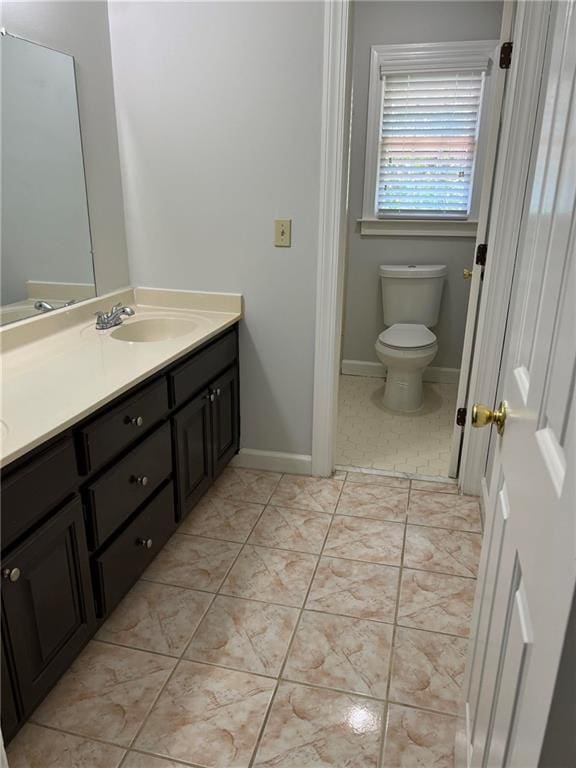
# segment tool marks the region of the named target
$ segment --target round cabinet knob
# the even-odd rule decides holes
[[[473,271],[469,269],[464,269],[463,272],[463,277],[465,280],[470,279],[471,279],[473,275]]]
[[[137,545],[149,550],[152,548],[153,544],[153,540],[150,538],[141,538],[137,539]]]
[[[132,478],[133,482],[134,482],[142,486],[147,486],[149,482],[149,478],[146,476],[135,476]]]
[[[216,396],[219,397],[221,396],[221,389],[219,388],[218,387],[215,391]]]
[[[139,427],[143,426],[144,421],[142,416],[138,416],[137,417],[133,417],[129,418],[129,423],[133,426]]]
[[[19,580],[21,573],[19,568],[16,567],[11,569],[7,568],[2,570],[2,577],[6,580],[12,582],[16,582]]]

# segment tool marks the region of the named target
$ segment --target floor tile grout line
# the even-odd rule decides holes
[[[184,654],[189,644],[187,644],[181,654],[175,661],[174,666],[163,685],[162,685],[142,720],[139,727],[128,748],[130,750],[135,744],[146,724],[153,710],[160,698],[162,694],[169,684],[180,664],[184,656]],[[199,623],[201,623],[215,600],[215,595],[207,606],[203,613]]]
[[[161,757],[152,753],[150,753],[140,749],[132,749],[127,751],[118,767],[118,768],[122,768],[125,766],[126,762],[130,755],[139,755],[147,757],[151,756],[161,760],[167,760],[185,768],[204,768],[206,767],[196,763],[189,763],[173,757],[167,758],[163,756]]]
[[[390,653],[388,663],[388,670],[386,692],[386,704],[383,717],[382,730],[377,761],[377,765],[383,768],[384,749],[388,724],[388,720],[390,691],[392,680],[395,644],[397,633],[397,621],[399,609],[402,581],[403,567],[407,533],[407,524],[404,529],[400,562],[396,600],[390,648]],[[408,514],[412,482],[410,481],[406,503],[406,514]]]
[[[261,725],[249,763],[248,768],[252,768],[263,738],[284,672],[289,657],[298,631],[305,608],[322,556],[324,548],[335,518],[334,512],[329,527],[325,534],[323,543],[320,552],[317,557],[317,561],[308,584],[297,619],[284,655],[284,658],[278,673],[275,687]],[[337,507],[344,488],[344,481],[341,486],[337,501],[334,506],[334,511]]]
[[[81,735],[76,732],[63,728],[57,727],[39,722],[31,715],[26,721],[23,726],[24,727],[29,724],[54,732],[63,734],[77,738],[82,739],[104,745],[114,747],[121,750],[127,751],[129,747],[98,737]],[[16,736],[14,740],[18,737]]]
[[[482,536],[482,530],[474,530],[467,528],[457,528],[448,526],[432,525],[425,523],[411,521],[408,515],[404,520],[384,518],[373,516],[366,514],[356,514],[337,512],[333,514],[311,510],[306,510],[284,507],[286,509],[295,511],[310,512],[314,514],[324,515],[331,518],[347,518],[355,520],[368,520],[379,523],[401,525],[409,525],[415,527],[437,530],[452,531],[459,533],[470,533]],[[247,544],[254,546],[298,552],[305,554],[316,554],[318,553],[292,548],[282,547],[265,544],[257,544],[249,540],[257,524],[268,507],[273,505],[267,505],[259,516],[245,541],[240,541],[237,539],[229,539],[190,533],[182,533],[177,530],[174,533],[192,538],[238,545],[243,546]]]

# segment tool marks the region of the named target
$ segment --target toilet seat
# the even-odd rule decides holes
[[[378,335],[378,341],[380,344],[390,348],[412,350],[431,348],[437,341],[435,334],[430,329],[423,325],[418,324],[396,323]]]

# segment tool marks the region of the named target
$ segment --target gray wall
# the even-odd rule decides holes
[[[370,49],[372,45],[392,43],[441,42],[480,39],[498,39],[502,4],[498,2],[404,2],[354,2],[353,101],[349,231],[343,348],[342,359],[377,362],[373,346],[383,327],[381,296],[378,275],[378,264],[440,263],[448,265],[449,274],[445,285],[439,324],[434,330],[439,340],[439,350],[433,366],[459,368],[464,334],[469,287],[462,279],[462,271],[473,263],[474,238],[376,237],[360,237],[356,222],[362,214]]]
[[[52,2],[47,0],[40,2],[2,2],[2,23],[10,33],[72,55],[76,58],[79,107],[87,182],[87,188],[97,287],[99,294],[130,283],[125,234],[123,199],[120,173],[107,6],[107,2]]]
[[[244,293],[246,313],[241,335],[241,405],[243,445],[248,448],[309,454],[311,450],[315,290],[318,226],[323,10],[321,3],[116,3],[110,3],[110,20],[131,275],[135,285],[214,291],[236,291]],[[273,247],[273,219],[293,218],[291,249]]]

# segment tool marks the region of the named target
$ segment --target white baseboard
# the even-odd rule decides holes
[[[249,469],[254,469],[306,475],[311,475],[312,459],[311,455],[307,455],[243,448],[232,460],[230,464],[232,466]]]
[[[346,360],[342,360],[341,369],[341,373],[345,375],[350,375],[374,377],[386,378],[386,369],[381,363],[368,361]],[[431,366],[425,369],[423,380],[427,382],[446,383],[458,383],[460,371],[454,368],[438,367]]]

